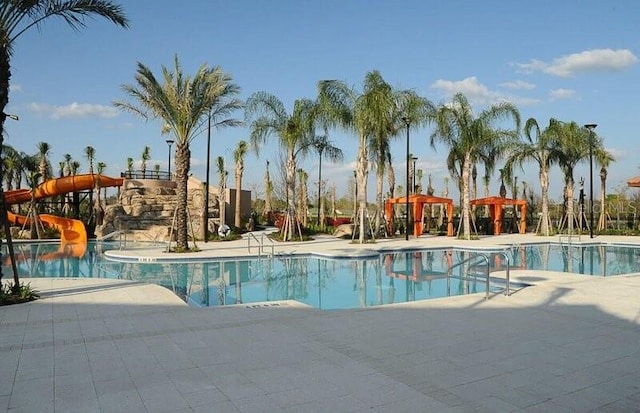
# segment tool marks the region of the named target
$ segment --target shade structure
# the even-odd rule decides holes
[[[415,194],[413,195],[409,195],[409,202],[412,206],[414,219],[414,236],[419,237],[422,233],[424,228],[423,219],[423,208],[425,204],[443,204],[446,206],[447,216],[447,236],[454,236],[453,223],[453,200],[449,198],[438,197],[424,194]],[[398,204],[404,205],[408,202],[406,196],[403,197],[391,198],[385,201],[385,215],[388,219],[387,220],[388,231],[392,232],[390,216],[392,216],[393,205]]]
[[[500,235],[502,227],[503,209],[505,205],[512,205],[520,208],[520,212],[519,233],[523,235],[526,231],[526,222],[527,204],[525,200],[512,199],[495,196],[480,198],[469,201],[472,206],[481,206],[488,205],[489,207],[491,221],[493,222],[494,231],[493,235]]]
[[[640,176],[629,179],[627,182],[627,186],[630,187],[640,188]]]

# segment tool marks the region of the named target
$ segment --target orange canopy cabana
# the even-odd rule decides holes
[[[640,176],[629,179],[627,182],[627,186],[630,187],[636,187],[636,188],[640,187]]]
[[[423,210],[424,204],[445,204],[447,209],[447,236],[454,236],[453,223],[453,203],[452,199],[433,196],[422,194],[409,195],[409,204],[411,204],[413,209],[414,225],[414,236],[419,237],[422,233],[424,228],[423,219]],[[406,197],[389,198],[385,203],[385,216],[389,219],[392,215],[393,205],[397,204],[404,205],[408,202]],[[390,228],[391,223],[389,220],[387,224]]]
[[[501,234],[503,213],[503,207],[506,205],[512,205],[515,207],[520,207],[520,214],[519,233],[524,234],[526,231],[526,223],[527,203],[523,200],[505,198],[494,196],[490,197],[480,198],[469,201],[472,206],[481,206],[488,205],[489,207],[491,221],[493,222],[494,229],[493,234],[497,235]]]

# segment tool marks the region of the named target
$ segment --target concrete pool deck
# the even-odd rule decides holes
[[[638,412],[640,408],[640,274],[605,278],[552,272],[513,270],[513,277],[533,285],[509,296],[497,295],[486,301],[481,294],[355,310],[320,311],[286,302],[274,307],[243,305],[218,308],[191,308],[163,287],[132,282],[100,279],[28,279],[31,285],[43,293],[40,301],[0,308],[0,412],[225,412],[328,411],[351,412],[379,411],[472,412]],[[444,237],[378,241],[374,244],[360,245],[332,238],[275,246],[275,253],[371,254],[371,250],[444,246],[492,246],[559,240],[555,237],[546,238],[529,235],[503,235],[467,242]],[[222,243],[197,243],[202,251],[188,256],[248,256],[247,239]],[[600,236],[592,240],[582,235],[581,241],[640,244],[640,238]],[[135,250],[132,255],[155,260],[170,255],[158,250]]]

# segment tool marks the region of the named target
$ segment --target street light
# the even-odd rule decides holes
[[[593,238],[593,227],[594,223],[593,216],[593,137],[594,133],[593,131],[597,126],[597,124],[586,124],[585,126],[589,131],[589,151],[590,173],[590,202],[589,206],[590,212],[590,238]]]
[[[203,217],[203,230],[204,242],[208,244],[208,236],[209,234],[208,229],[209,207],[209,191],[210,157],[210,151],[211,129],[211,111],[209,111],[208,118],[207,139],[206,162],[206,169],[205,192],[205,201]],[[224,223],[222,221],[221,225]]]
[[[320,223],[321,217],[321,211],[320,207],[321,199],[321,182],[322,162],[322,158],[323,152],[326,146],[326,142],[318,142],[316,145],[319,155],[318,183],[318,205],[317,218],[318,226],[321,230],[324,225]]]
[[[405,116],[402,119],[406,125],[406,192],[406,201],[405,232],[405,240],[409,240],[409,197],[410,189],[409,191],[410,183],[410,174],[409,170],[410,150],[409,136],[410,122],[411,122],[409,118]]]
[[[175,141],[171,139],[167,139],[166,142],[167,143],[169,148],[168,159],[168,179],[171,180],[171,148]]]

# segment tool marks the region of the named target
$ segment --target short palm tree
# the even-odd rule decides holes
[[[462,210],[463,236],[466,240],[471,238],[470,223],[470,203],[469,184],[471,168],[475,160],[479,159],[481,155],[496,147],[502,147],[506,144],[517,139],[520,127],[520,114],[516,107],[510,103],[501,103],[495,104],[475,116],[471,107],[466,97],[461,93],[454,95],[452,103],[440,105],[435,115],[434,124],[435,128],[430,137],[431,145],[441,142],[452,152],[456,154],[450,161],[459,165],[462,200]],[[496,123],[505,120],[512,120],[515,127],[511,129],[499,127]]]
[[[235,165],[235,184],[236,190],[235,203],[234,226],[239,229],[241,225],[241,204],[242,184],[242,180],[244,169],[244,158],[248,149],[248,145],[246,141],[242,140],[238,142],[233,154]]]
[[[133,177],[134,159],[130,157],[128,157],[126,161],[127,165],[127,167],[128,177],[131,178]]]
[[[145,145],[141,154],[141,158],[140,169],[142,173],[142,179],[146,178],[146,171],[147,163],[151,158],[151,149],[150,147]]]
[[[282,102],[275,96],[266,92],[257,92],[250,96],[246,103],[245,118],[250,124],[250,138],[252,147],[258,154],[260,145],[264,144],[270,136],[275,135],[286,156],[285,165],[285,180],[287,203],[287,213],[282,237],[284,241],[293,239],[295,223],[295,188],[297,161],[300,156],[304,157],[312,147],[314,141],[313,126],[313,115],[314,103],[308,99],[295,100],[292,113],[288,114]]]
[[[171,133],[176,137],[176,172],[177,194],[176,243],[178,252],[188,250],[187,201],[187,184],[190,168],[190,142],[202,131],[207,123],[203,120],[214,119],[214,127],[237,126],[241,123],[237,120],[229,117],[233,112],[242,107],[242,102],[235,98],[240,88],[232,82],[232,78],[218,67],[211,68],[206,65],[201,65],[193,77],[185,75],[176,55],[173,69],[162,67],[162,84],[146,65],[139,63],[135,78],[136,85],[123,85],[124,93],[138,103],[116,102],[117,107],[145,118],[159,118],[162,122],[162,132]]]
[[[52,173],[49,158],[51,147],[48,143],[43,141],[38,143],[39,172],[43,182],[47,180],[51,177]]]

